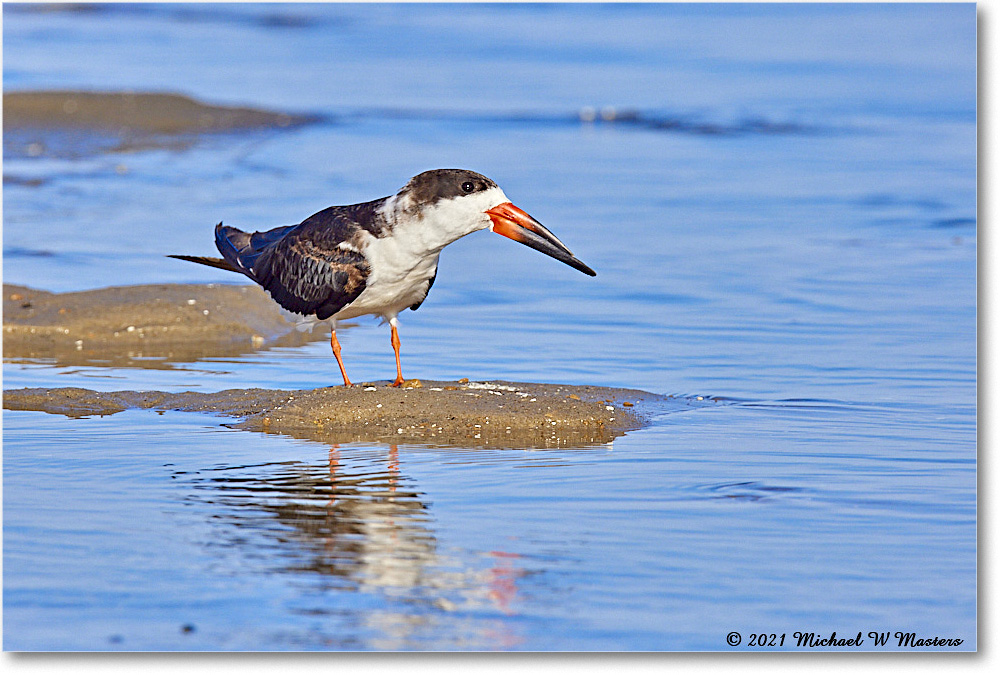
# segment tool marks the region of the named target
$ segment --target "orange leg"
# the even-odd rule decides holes
[[[341,348],[338,340],[336,336],[336,330],[331,330],[331,347],[334,355],[338,363],[344,382],[344,387],[349,387],[353,385],[348,378],[344,364],[341,357]]]
[[[394,349],[397,371],[397,376],[395,380],[390,386],[395,387],[399,387],[404,381],[404,379],[401,371],[400,356],[400,342],[395,320],[390,321],[391,331],[391,343]]]

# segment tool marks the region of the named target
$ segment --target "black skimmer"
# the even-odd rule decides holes
[[[215,228],[216,245],[223,258],[177,255],[168,256],[243,274],[262,286],[280,306],[291,312],[331,323],[331,348],[341,370],[345,386],[350,386],[336,335],[336,321],[371,314],[389,322],[398,375],[391,386],[402,385],[397,315],[407,307],[415,311],[423,302],[435,280],[440,252],[445,246],[470,233],[486,228],[537,250],[593,277],[597,273],[578,259],[543,225],[512,203],[493,180],[469,170],[445,169],[427,171],[416,176],[394,195],[355,205],[331,206],[296,224],[250,234],[220,223]]]

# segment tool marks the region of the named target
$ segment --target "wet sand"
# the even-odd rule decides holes
[[[108,92],[64,90],[60,91],[6,92],[3,96],[4,156],[29,156],[77,157],[105,153],[124,153],[155,149],[185,150],[204,134],[255,131],[292,128],[320,120],[318,116],[248,108],[207,104],[179,94],[144,92]],[[15,175],[8,180],[19,180]]]
[[[6,360],[47,359],[59,365],[99,364],[148,367],[153,364],[149,359],[164,359],[175,362],[191,362],[202,358],[237,355],[272,346],[297,346],[316,338],[307,333],[299,333],[278,306],[259,287],[216,284],[169,284],[114,287],[78,292],[57,294],[15,285],[3,284],[3,355]]]
[[[397,390],[385,382],[297,391],[250,388],[211,393],[146,391],[99,392],[74,388],[5,390],[4,409],[33,410],[74,416],[107,415],[131,408],[206,412],[236,418],[238,427],[330,442],[410,442],[472,446],[547,447],[604,443],[643,424],[643,406],[663,404],[669,398],[640,391],[599,387],[499,382],[437,382],[410,380]],[[57,364],[126,365],[150,367],[152,355],[160,355],[164,364],[183,359],[195,360],[233,351],[238,353],[315,339],[297,331],[277,305],[258,287],[209,284],[166,284],[116,287],[59,294],[13,285],[4,285],[3,348],[6,360],[49,359]]]
[[[602,444],[643,425],[643,407],[666,398],[635,390],[596,387],[497,382],[436,382],[411,380],[396,390],[384,382],[309,390],[237,389],[213,393],[145,391],[98,392],[80,388],[26,389],[4,391],[4,409],[41,411],[77,417],[113,414],[130,408],[203,412],[237,418],[240,428],[333,443],[362,442],[417,443],[446,446],[479,447],[558,447]]]
[[[29,127],[57,127],[63,129],[98,129],[155,134],[232,131],[276,127],[283,128],[314,121],[316,117],[242,107],[209,105],[180,94],[128,92],[63,91],[11,92],[3,94],[4,130]]]

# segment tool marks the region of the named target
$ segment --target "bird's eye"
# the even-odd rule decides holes
[[[475,189],[475,185],[471,182],[465,182],[461,185],[461,189],[466,193],[472,193]]]

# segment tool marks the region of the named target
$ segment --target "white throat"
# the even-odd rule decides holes
[[[338,320],[375,312],[387,319],[392,319],[403,309],[423,300],[436,273],[439,255],[445,246],[470,233],[490,227],[492,223],[486,211],[509,200],[499,187],[484,191],[440,201],[422,209],[413,206],[408,195],[390,197],[380,210],[391,226],[391,234],[380,238],[365,233],[363,248],[371,267],[366,289],[359,298],[335,316]]]
[[[399,248],[418,256],[434,255],[440,252],[445,246],[470,233],[491,227],[491,219],[485,212],[509,200],[498,186],[487,190],[444,200],[419,208],[411,204],[409,195],[391,197],[382,207],[382,213],[393,226],[391,237]]]

